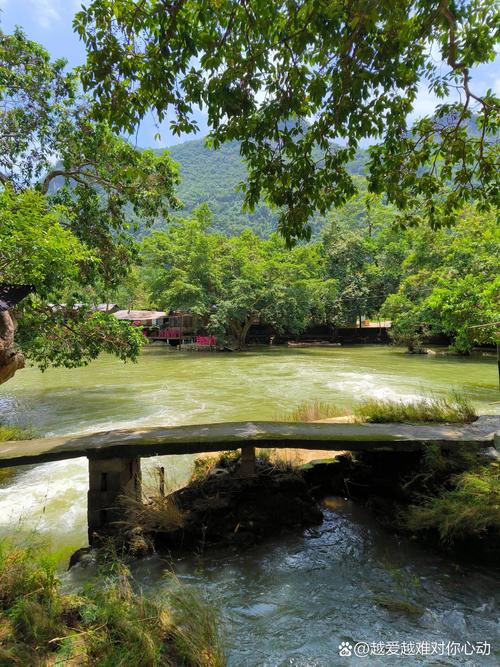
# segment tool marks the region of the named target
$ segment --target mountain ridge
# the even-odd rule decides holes
[[[213,230],[229,235],[237,235],[244,229],[251,229],[260,236],[266,237],[278,228],[278,213],[272,210],[263,202],[258,205],[253,213],[242,211],[244,193],[236,191],[238,184],[246,179],[246,169],[240,154],[240,141],[231,141],[214,150],[206,147],[204,139],[193,139],[165,149],[154,149],[158,153],[168,152],[173,160],[179,164],[181,182],[177,189],[177,195],[184,205],[179,215],[189,215],[200,203],[208,203],[214,215]],[[367,151],[360,151],[356,159],[348,164],[350,174],[364,176],[368,155]],[[313,236],[317,236],[323,224],[323,219],[318,215],[312,219]]]

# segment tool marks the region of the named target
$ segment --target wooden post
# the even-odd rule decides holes
[[[159,491],[161,498],[165,497],[165,469],[162,465],[159,468]]]
[[[239,473],[241,477],[249,477],[255,475],[255,447],[251,445],[243,445],[241,449],[241,455]]]
[[[88,523],[88,539],[91,546],[95,543],[97,537],[114,532],[113,523],[122,520],[124,511],[119,502],[119,497],[125,495],[131,495],[139,500],[141,496],[141,480],[140,457],[128,458],[89,459]]]

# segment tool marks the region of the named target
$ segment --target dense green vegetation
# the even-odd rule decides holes
[[[267,237],[278,229],[279,213],[260,201],[253,212],[242,210],[244,195],[237,186],[244,181],[246,176],[246,168],[240,153],[241,143],[236,141],[225,143],[216,151],[208,147],[204,139],[198,139],[174,146],[169,149],[170,156],[179,164],[180,183],[177,189],[177,194],[184,206],[183,215],[190,214],[199,204],[207,203],[214,215],[212,229],[228,236],[240,234],[244,229],[250,229],[261,237]],[[364,175],[367,158],[366,152],[361,151],[354,160],[350,161],[347,166],[350,174]],[[315,215],[311,221],[313,238],[317,238],[325,221],[324,216]]]
[[[320,171],[301,175],[312,179],[309,192],[301,191],[305,206],[297,205],[293,174],[280,182],[278,167],[272,188],[261,170],[269,156],[261,145],[263,164],[256,164],[246,136],[230,141],[215,140],[220,151],[208,150],[201,140],[174,147],[171,154],[180,160],[181,181],[178,194],[185,199],[186,213],[168,230],[165,223],[180,203],[174,188],[178,182],[177,166],[164,151],[137,150],[113,132],[109,119],[95,120],[96,110],[80,92],[77,74],[65,71],[64,61],[52,61],[47,51],[17,30],[12,35],[0,34],[0,47],[4,64],[0,96],[6,109],[0,118],[0,199],[0,281],[33,286],[34,290],[14,312],[2,311],[0,318],[0,383],[11,378],[27,357],[43,368],[52,365],[72,367],[87,363],[104,350],[125,359],[136,359],[143,341],[138,331],[102,312],[95,312],[90,304],[118,300],[121,304],[191,310],[210,331],[241,348],[251,322],[258,320],[293,335],[314,323],[336,325],[380,315],[393,319],[398,340],[417,350],[428,333],[447,334],[457,351],[468,352],[474,344],[495,342],[499,295],[497,209],[486,210],[486,202],[454,212],[455,226],[434,231],[427,226],[435,214],[412,218],[415,227],[400,227],[401,212],[388,198],[404,207],[393,182],[386,195],[370,193],[363,174],[369,157],[365,154],[329,145],[334,154],[324,157],[325,144],[304,120],[278,122],[278,133],[287,155],[296,144],[297,156],[307,165],[306,137],[316,136],[309,149]],[[288,251],[275,233],[281,202],[285,237],[307,236],[304,214],[311,222],[316,242]],[[245,174],[244,156],[252,173],[246,203],[257,206],[255,213],[240,212],[243,194],[234,190]],[[338,158],[334,179],[341,194],[331,202],[322,182]],[[320,191],[325,195],[320,205],[311,208],[308,198],[316,199]],[[278,203],[276,185],[292,197]],[[265,206],[259,194],[265,194],[275,209]],[[474,136],[476,141],[482,126],[478,116]],[[328,212],[329,202],[346,205]],[[469,127],[471,118],[465,113],[463,121]],[[140,249],[133,238],[143,237]],[[192,234],[198,241],[190,248]]]
[[[458,223],[453,228],[433,231],[421,228],[406,235],[410,242],[401,267],[401,282],[397,291],[388,297],[382,308],[382,314],[395,321],[395,337],[413,347],[421,346],[423,336],[439,332],[450,336],[454,349],[460,352],[468,352],[473,345],[495,342],[498,338],[500,315],[500,227],[498,223],[498,211],[480,213],[475,207],[468,207],[463,212]]]
[[[492,141],[500,127],[500,100],[493,91],[477,84],[474,68],[495,58],[498,35],[498,8],[488,0],[456,2],[427,0],[327,2],[262,0],[221,0],[216,3],[188,0],[165,13],[163,0],[149,0],[137,12],[129,0],[92,0],[75,17],[75,27],[87,50],[87,61],[81,70],[82,84],[95,95],[97,117],[113,122],[113,127],[132,132],[148,113],[153,112],[161,121],[167,118],[174,133],[195,132],[194,108],[206,108],[213,146],[239,140],[248,171],[244,202],[252,209],[265,197],[280,213],[280,229],[288,240],[310,238],[312,215],[342,204],[355,193],[354,183],[346,168],[363,140],[381,140],[370,149],[369,183],[372,193],[386,193],[389,201],[398,207],[406,224],[424,219],[434,227],[456,221],[464,204],[474,202],[483,209],[499,204],[498,170],[499,142]],[[410,125],[409,118],[422,85],[440,101],[431,114]],[[476,135],[468,132],[473,116],[479,131]]]
[[[337,305],[336,281],[328,277],[325,258],[319,244],[304,245],[288,250],[283,240],[275,234],[265,241],[247,229],[239,236],[228,238],[220,234],[210,232],[212,217],[207,207],[203,206],[195,210],[192,218],[178,221],[165,232],[157,230],[143,241],[143,273],[146,286],[150,291],[152,302],[167,310],[190,310],[213,334],[230,339],[232,347],[240,348],[244,345],[249,328],[254,321],[261,321],[272,325],[277,332],[299,333],[312,321],[332,321]]]
[[[496,211],[480,212],[475,207],[466,207],[456,225],[450,228],[433,230],[424,224],[407,229],[396,226],[397,210],[379,197],[368,193],[362,177],[357,178],[359,192],[346,205],[329,213],[318,241],[288,249],[277,234],[263,240],[250,230],[230,238],[216,231],[220,225],[205,204],[194,211],[191,218],[180,218],[166,230],[156,230],[141,242],[141,263],[133,273],[134,280],[114,296],[140,308],[145,303],[168,310],[189,310],[198,316],[198,325],[239,347],[243,346],[248,329],[253,321],[271,325],[277,333],[298,334],[311,324],[341,325],[356,322],[360,317],[392,319],[395,342],[407,345],[410,350],[420,350],[429,336],[442,335],[447,336],[456,352],[467,353],[478,344],[494,344],[497,338],[500,297],[500,233]]]
[[[57,573],[57,558],[36,542],[24,547],[4,542],[0,546],[0,664],[24,667],[31,665],[46,667],[53,664],[135,667],[175,666],[196,667],[223,667],[226,663],[223,644],[216,626],[216,614],[193,590],[177,586],[162,600],[135,592],[130,572],[122,562],[114,558],[103,565],[98,578],[90,582],[77,594],[62,594]]]
[[[4,310],[0,311],[0,384],[11,378],[27,357],[44,367],[51,365],[75,366],[87,363],[104,350],[125,358],[136,358],[140,347],[140,336],[130,326],[102,313],[94,313],[87,307],[74,307],[76,303],[99,302],[126,277],[136,251],[128,230],[133,216],[140,217],[144,225],[177,206],[174,188],[177,178],[176,168],[168,155],[156,156],[151,150],[139,151],[112,131],[107,123],[92,120],[88,100],[80,94],[80,86],[75,73],[66,71],[64,60],[53,61],[42,46],[28,39],[19,28],[11,36],[0,30],[0,218],[0,282],[32,285],[33,292],[14,313]],[[58,166],[53,166],[54,156],[59,158]]]
[[[496,462],[476,466],[451,478],[450,488],[442,490],[434,496],[430,495],[423,498],[423,502],[411,506],[405,514],[404,523],[406,528],[415,533],[420,533],[435,530],[442,541],[452,543],[458,539],[466,539],[472,536],[484,536],[489,531],[500,532],[500,465]]]

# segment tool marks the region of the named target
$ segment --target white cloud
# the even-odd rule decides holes
[[[33,9],[35,18],[42,28],[50,28],[53,23],[59,22],[61,18],[60,9],[60,0],[30,0],[30,3]]]

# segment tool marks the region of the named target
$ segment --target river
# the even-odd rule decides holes
[[[443,665],[498,665],[498,657],[430,655],[401,656],[339,657],[339,642],[490,642],[498,652],[500,641],[498,577],[490,570],[473,567],[459,567],[433,552],[387,533],[360,507],[342,499],[329,501],[322,527],[291,537],[281,538],[240,554],[205,554],[196,559],[184,558],[172,564],[180,578],[196,586],[220,607],[225,622],[231,667],[325,667],[366,663],[372,665],[408,664]],[[480,413],[500,414],[496,364],[494,358],[478,356],[467,358],[409,355],[396,348],[374,346],[331,348],[264,348],[237,354],[183,353],[161,347],[146,348],[137,364],[124,364],[106,356],[80,370],[52,369],[42,373],[29,367],[0,388],[0,420],[31,426],[40,435],[78,433],[121,427],[271,419],[305,400],[330,400],[347,407],[363,397],[411,398],[432,393],[438,396],[455,389],[467,394]],[[23,468],[0,486],[0,533],[37,530],[57,547],[78,548],[86,542],[87,465],[84,459]],[[158,590],[166,564],[157,557],[134,563],[134,571],[142,585]],[[424,610],[421,617],[387,611],[377,604],[380,595],[412,601]],[[172,485],[187,478],[193,462],[190,455],[168,459],[166,476]],[[66,581],[75,584],[85,573],[74,571]]]

